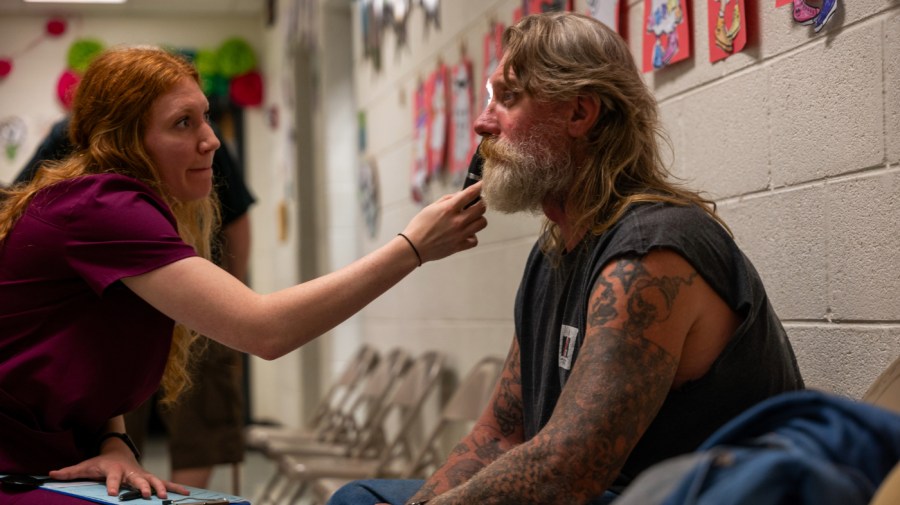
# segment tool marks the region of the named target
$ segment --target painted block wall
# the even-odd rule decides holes
[[[745,51],[712,65],[707,58],[706,1],[691,2],[693,57],[644,77],[655,93],[673,145],[672,172],[692,187],[706,191],[715,201],[736,238],[765,281],[770,297],[790,336],[809,387],[859,398],[880,371],[900,354],[900,150],[900,6],[888,0],[843,1],[839,11],[820,34],[792,22],[790,5],[775,10],[774,0],[749,0],[747,16],[755,32]],[[507,216],[488,211],[489,228],[480,234],[478,248],[425,266],[362,312],[362,339],[383,348],[399,345],[415,350],[437,348],[447,353],[460,373],[486,353],[505,355],[513,333],[512,306],[522,267],[541,225],[538,216]],[[417,80],[432,71],[440,60],[454,65],[464,44],[475,65],[476,83],[483,83],[481,44],[491,18],[509,25],[517,0],[456,0],[441,2],[440,28],[426,27],[424,11],[415,7],[408,22],[409,46],[398,49],[393,32],[385,31],[380,72],[362,55],[358,14],[354,16],[356,105],[367,114],[368,152],[378,163],[383,218],[375,238],[362,237],[363,253],[389,240],[418,209],[408,195],[413,152],[412,93]],[[629,1],[628,41],[636,58],[640,58],[643,1]],[[430,190],[437,195],[456,190],[440,180]],[[586,11],[585,2],[576,0],[576,10]]]

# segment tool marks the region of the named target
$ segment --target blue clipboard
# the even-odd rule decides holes
[[[103,504],[111,504],[160,505],[171,500],[173,505],[201,505],[205,503],[226,503],[236,505],[252,505],[248,499],[238,496],[221,493],[209,490],[184,486],[192,493],[187,496],[172,492],[168,492],[168,497],[164,500],[153,495],[149,500],[143,499],[123,502],[119,501],[118,496],[108,496],[105,484],[94,481],[71,481],[59,482],[45,482],[39,489],[49,492],[59,493],[80,498],[87,501]]]

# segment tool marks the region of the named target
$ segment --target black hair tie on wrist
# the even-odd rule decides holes
[[[136,460],[139,461],[141,460],[141,454],[137,447],[132,440],[126,433],[114,432],[108,432],[100,436],[98,443],[98,453],[100,447],[104,441],[110,438],[117,438],[123,441],[126,445],[131,451],[134,455]]]
[[[418,262],[418,266],[421,267],[423,263],[422,264],[422,259],[420,254],[419,252],[411,240],[406,235],[402,233],[398,233],[398,236],[400,236],[404,238],[410,246],[415,254],[417,258]]]

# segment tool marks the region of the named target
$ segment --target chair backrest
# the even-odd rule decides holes
[[[314,412],[309,424],[310,428],[320,432],[326,432],[336,423],[340,421],[341,415],[353,394],[355,389],[362,385],[365,377],[372,372],[379,361],[378,352],[370,346],[363,344],[346,364],[342,372],[334,383],[333,382]]]
[[[898,357],[878,376],[863,396],[862,400],[875,405],[895,412],[900,413],[900,357]],[[900,503],[900,463],[898,463],[879,486],[869,505],[895,505]]]
[[[378,458],[378,476],[399,476],[412,461],[415,431],[412,429],[419,418],[423,405],[437,388],[444,366],[445,359],[442,353],[429,350],[413,360],[409,368],[398,381],[373,422],[373,427],[365,433],[369,438],[352,452],[353,456],[360,458]]]
[[[867,391],[863,396],[862,400],[869,403],[895,412],[900,413],[900,357],[898,357],[878,376]]]
[[[346,445],[349,451],[354,452],[366,444],[372,445],[372,450],[380,450],[370,433],[377,428],[379,414],[399,378],[403,376],[411,365],[412,359],[406,351],[396,348],[387,353],[376,365],[372,371],[364,377],[363,382],[357,389],[352,400],[329,430],[323,433],[319,440]]]
[[[504,359],[497,357],[486,357],[476,363],[455,390],[452,396],[441,412],[441,418],[414,460],[402,477],[407,478],[426,478],[445,458],[446,454],[440,448],[438,443],[440,435],[452,424],[474,422],[481,416],[482,412],[487,406],[494,391],[504,365]]]
[[[291,437],[297,435],[311,435],[315,438],[323,440],[333,433],[338,433],[342,426],[350,402],[364,383],[366,376],[374,370],[380,358],[378,352],[370,346],[361,345],[344,367],[335,381],[330,384],[326,392],[311,416],[302,428],[288,428],[280,426],[262,425],[250,425],[245,428],[245,443],[248,448],[265,451],[272,441],[281,437]]]

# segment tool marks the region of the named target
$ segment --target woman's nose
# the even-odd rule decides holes
[[[209,151],[214,151],[218,149],[221,145],[221,143],[215,134],[211,126],[207,125],[205,130],[207,130],[204,137],[201,141],[201,148],[204,152]]]

